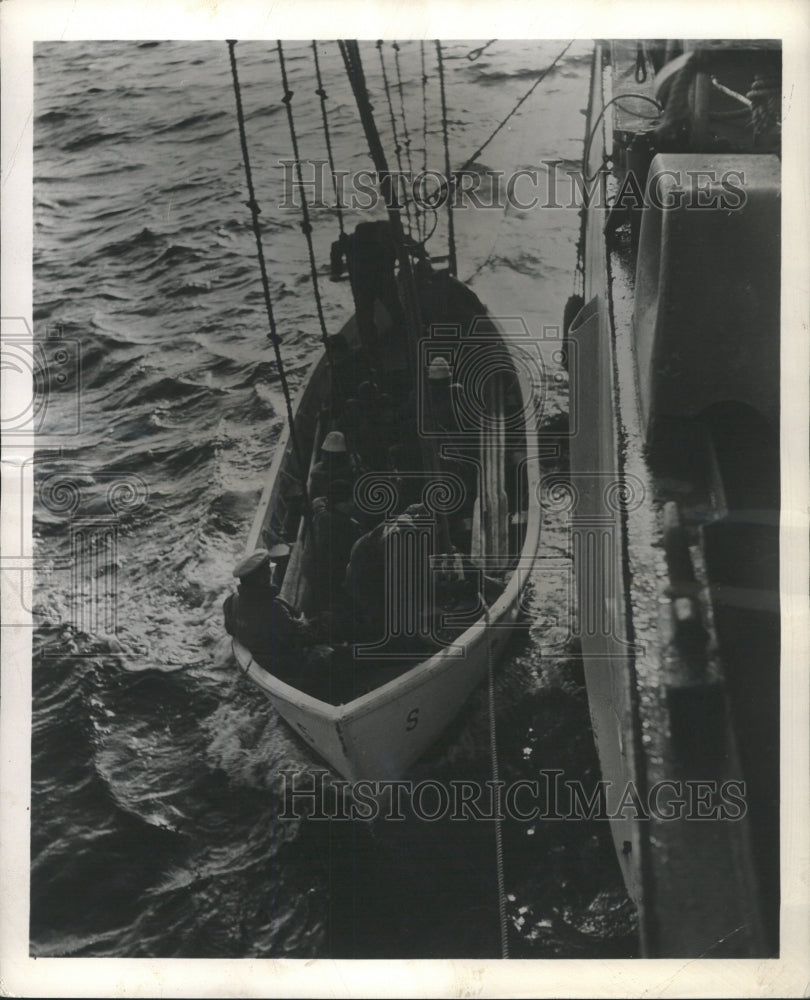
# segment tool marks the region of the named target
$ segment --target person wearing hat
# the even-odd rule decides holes
[[[339,480],[345,480],[351,483],[354,479],[354,471],[351,457],[348,451],[344,434],[337,430],[333,430],[326,434],[320,449],[321,455],[320,459],[312,468],[310,483],[310,499],[327,496],[330,483]]]
[[[364,640],[380,639],[385,626],[386,592],[386,556],[387,550],[386,537],[392,526],[383,521],[358,538],[352,546],[343,585],[353,611],[357,637]]]
[[[283,673],[300,668],[308,659],[307,650],[316,643],[316,634],[313,625],[279,596],[279,589],[272,581],[272,565],[268,549],[260,548],[239,561],[233,570],[233,576],[239,580],[238,591],[226,598],[223,607],[226,631],[245,646],[260,665],[277,673]]]
[[[449,380],[452,374],[449,363],[445,357],[441,356],[436,356],[430,363],[428,367],[428,379],[435,382]]]
[[[452,383],[452,371],[449,363],[445,357],[439,356],[432,359],[427,369],[428,391],[428,399],[431,407],[430,418],[435,430],[451,434],[459,434],[459,428],[456,413],[454,396],[458,393],[460,387]]]
[[[284,577],[291,553],[291,547],[286,542],[280,541],[270,544],[269,555],[273,569],[271,575],[272,583],[280,587],[283,583]]]

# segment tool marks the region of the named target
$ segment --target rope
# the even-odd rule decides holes
[[[468,52],[466,58],[471,61],[476,61],[483,53],[486,49],[497,41],[497,39],[492,39],[483,45]]]
[[[323,345],[326,353],[327,363],[331,371],[332,360],[331,353],[328,349],[328,338],[319,287],[316,261],[312,237],[312,229],[302,176],[297,135],[295,129],[292,107],[293,92],[289,89],[282,43],[279,39],[277,44],[284,94],[282,101],[286,107],[289,128],[293,149],[300,192],[303,221],[301,227],[306,239],[308,250],[313,289]]]
[[[474,163],[486,147],[540,84],[573,44],[574,38],[567,44],[524,95],[518,101],[514,107],[500,123],[486,140],[467,160],[457,172],[461,173]]]
[[[416,364],[416,341],[422,334],[421,316],[409,258],[406,250],[401,216],[395,190],[392,186],[390,172],[371,106],[358,44],[356,40],[338,40],[338,44],[361,119],[371,158],[376,170],[387,211],[399,263],[402,303],[406,318],[406,325],[411,334],[409,348],[412,363]]]
[[[249,196],[248,206],[252,216],[252,223],[261,275],[263,293],[269,326],[269,338],[273,346],[280,380],[286,406],[290,438],[300,474],[299,480],[303,493],[304,517],[311,524],[311,512],[304,470],[303,458],[296,431],[290,391],[280,350],[281,341],[277,333],[263,248],[259,215],[261,211],[256,199],[249,156],[241,94],[235,51],[236,40],[228,40],[228,44],[243,161]]]
[[[383,52],[383,40],[378,40],[376,44],[378,52],[384,86],[389,112],[390,120],[394,143],[394,147],[400,178],[404,174],[401,154],[402,148],[399,141],[395,117]],[[403,200],[409,232],[411,228],[409,201],[406,191]]]
[[[491,766],[493,786],[493,793],[496,798],[494,805],[495,825],[496,870],[501,948],[501,957],[505,959],[509,957],[508,944],[508,926],[506,903],[500,794],[495,707],[494,670],[492,647],[490,610],[482,592],[478,595],[484,606],[488,668],[488,698]]]
[[[448,271],[453,276],[457,275],[457,266],[453,209],[453,186],[451,182],[451,172],[449,148],[444,71],[441,41],[435,40],[437,55],[440,86],[443,137],[445,157],[445,173],[447,188],[448,236]]]
[[[251,653],[247,664],[243,669],[236,654],[235,645],[235,640],[232,636],[231,641],[231,652],[233,657],[236,661],[241,673],[242,673],[247,677],[250,666],[255,662]]]
[[[409,183],[413,183],[413,169],[411,151],[411,140],[407,122],[404,98],[404,94],[400,60],[400,45],[394,40],[392,47],[395,53],[395,63],[397,79],[397,84],[404,137],[403,142],[405,149],[407,162]],[[417,235],[420,236],[420,216],[418,202],[414,200],[414,210]]]
[[[378,175],[389,217],[396,230],[398,221],[401,230],[401,219],[396,189],[391,185],[391,175],[373,115],[358,45],[356,41],[338,40],[338,45],[345,64],[350,83],[358,108],[369,148],[370,155]]]
[[[748,109],[752,108],[752,103],[749,98],[720,83],[715,75],[709,79],[715,89],[736,100]]]
[[[598,126],[610,106],[624,99],[632,98],[644,100],[654,105],[661,111],[661,105],[655,99],[643,94],[630,93],[616,96],[607,101],[603,106],[593,125],[585,143],[583,155],[583,175],[586,183],[593,181],[603,167],[604,163],[589,177],[587,171],[587,165],[590,153],[590,148]],[[625,113],[634,115],[637,113],[620,107]]]
[[[770,146],[778,150],[781,142],[781,81],[779,77],[757,74],[746,97],[751,101],[751,113],[755,144],[758,148]]]
[[[580,210],[580,229],[576,246],[576,260],[573,289],[573,293],[584,296],[585,274],[585,266],[584,262],[586,231],[587,218],[584,206]]]
[[[422,87],[423,135],[423,153],[421,175],[423,183],[427,173],[428,161],[427,137],[428,131],[427,88],[429,78],[426,71],[425,54],[425,42],[420,40],[421,83]],[[433,227],[429,235],[427,231],[427,225],[425,200],[420,197],[421,207],[421,218],[422,226],[421,239],[422,245],[426,244],[437,228],[438,222],[438,214],[434,208],[426,207],[433,215]]]
[[[339,195],[329,128],[326,106],[327,95],[324,89],[322,79],[317,50],[317,43],[313,39],[312,46],[316,71],[317,87],[316,94],[320,99],[324,135],[335,196],[335,201],[340,234],[344,235],[344,224],[342,208]]]

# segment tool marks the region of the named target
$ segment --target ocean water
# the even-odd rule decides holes
[[[222,42],[38,43],[35,52],[34,324],[36,338],[52,354],[55,336],[69,357],[67,382],[48,401],[48,427],[58,433],[37,451],[34,520],[36,576],[32,735],[31,952],[37,956],[196,957],[488,957],[500,954],[493,824],[281,820],[283,770],[312,768],[311,754],[236,670],[223,634],[221,612],[284,418],[283,400],[269,342],[244,180],[226,44]],[[629,956],[637,952],[634,909],[624,894],[606,823],[513,821],[503,827],[510,952],[519,957]],[[544,525],[544,555],[532,582],[531,613],[497,672],[495,701],[501,778],[510,782],[554,767],[586,782],[599,778],[580,666],[567,636],[568,590],[548,566],[567,555],[564,526],[550,518]],[[537,338],[546,337],[545,417],[550,428],[564,424],[567,380],[554,355],[554,332],[573,284],[578,217],[572,209],[518,210],[457,212],[458,270],[495,314],[522,316]],[[279,207],[285,192],[281,160],[292,156],[274,42],[236,46],[271,287],[290,382],[297,388],[319,348],[319,331],[299,213]],[[474,62],[465,56],[476,42],[446,45],[448,117],[453,166],[465,162],[558,52],[562,42],[495,42]],[[577,43],[474,165],[484,178],[525,167],[547,173],[551,159],[575,168],[581,156],[590,48]],[[488,702],[486,688],[476,692],[450,731],[414,771],[445,781],[490,778]],[[423,95],[419,43],[402,42],[400,64],[414,166],[444,170],[434,50],[426,46],[428,82]],[[371,166],[336,44],[319,43],[337,166],[348,171]],[[326,157],[309,42],[284,45],[302,158]],[[328,282],[329,245],[338,233],[334,210],[316,207],[312,214],[327,330],[335,333],[353,308],[348,284]],[[377,49],[362,43],[368,81],[383,138],[393,145]],[[444,254],[447,233],[440,217],[428,251]],[[389,79],[396,81],[395,53],[383,46]],[[348,211],[347,228],[371,216]]]

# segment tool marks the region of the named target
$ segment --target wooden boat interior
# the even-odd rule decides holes
[[[442,641],[464,643],[463,634],[476,625],[479,632],[485,620],[486,609],[502,592],[518,561],[526,535],[529,483],[526,460],[526,387],[521,382],[508,347],[489,318],[484,323],[486,338],[479,346],[467,340],[471,353],[491,352],[494,340],[502,345],[495,374],[480,381],[481,410],[478,433],[442,439],[438,433],[433,444],[434,467],[418,469],[426,488],[449,471],[462,481],[470,495],[463,498],[462,509],[447,515],[453,550],[480,570],[480,582],[467,599],[452,607],[452,623],[442,630]],[[316,569],[310,512],[313,499],[312,475],[325,437],[332,430],[340,429],[343,400],[335,369],[324,350],[313,365],[296,399],[294,426],[298,455],[288,430],[279,445],[258,512],[250,544],[269,547],[281,540],[291,546],[286,566],[277,567],[276,581],[282,598],[312,620],[323,612],[312,580]],[[473,292],[441,271],[423,282],[422,304],[430,319],[446,326],[450,320],[459,331],[459,343],[463,346],[475,320],[480,331],[484,308]],[[379,351],[380,369],[374,379],[389,394],[399,413],[413,401],[414,378],[409,372],[402,348],[402,333],[379,301],[375,308],[375,322],[384,350]],[[358,660],[351,654],[352,691],[355,698],[406,673],[441,649],[442,644],[421,637],[411,640],[397,657]],[[355,382],[362,378],[367,368],[354,315],[334,338],[346,349]],[[361,527],[367,532],[386,518],[390,523],[402,514],[409,498],[398,494],[395,505],[376,516],[365,514]],[[399,471],[389,467],[360,470],[382,475],[396,494]],[[449,550],[439,542],[432,556]],[[310,692],[278,673],[278,679]],[[347,641],[342,648],[352,654],[355,646]],[[302,487],[302,466],[306,471],[306,492]]]

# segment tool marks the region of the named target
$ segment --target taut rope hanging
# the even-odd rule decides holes
[[[615,103],[621,108],[620,100],[636,99],[645,101],[654,106],[659,113],[654,116],[642,116],[648,117],[652,120],[658,120],[659,115],[663,110],[659,102],[653,98],[641,93],[627,93],[613,97],[603,105],[585,142],[583,157],[583,176],[586,183],[591,183],[605,167],[610,158],[607,154],[603,154],[603,162],[592,174],[588,175],[587,168],[591,146],[598,127],[607,110]]]
[[[399,265],[399,287],[408,335],[407,339],[410,363],[414,372],[418,372],[418,343],[424,332],[423,322],[414,274],[406,246],[396,194],[392,189],[390,172],[373,114],[358,44],[356,40],[339,40],[339,45],[364,129],[370,153],[380,179],[380,185],[388,210],[388,216]],[[436,473],[439,468],[439,458],[435,442],[428,436],[421,435],[420,441],[425,467]],[[450,548],[445,515],[437,515],[439,522],[438,529],[441,540]],[[432,409],[428,397],[427,414],[433,423]]]
[[[277,333],[263,249],[263,245],[259,220],[260,208],[256,199],[250,163],[235,51],[236,40],[228,40],[228,44],[243,161],[249,196],[248,206],[252,216],[252,223],[261,275],[263,292],[269,327],[268,336],[273,346],[288,418],[289,434],[300,477],[300,483],[303,493],[303,507],[306,523],[311,524],[311,512],[306,481],[306,470],[295,427],[292,401],[283,361],[280,350],[280,339]]]
[[[400,45],[394,40],[392,47],[395,53],[395,63],[401,116],[403,131],[403,144],[405,148],[408,170],[408,184],[413,184],[413,169],[411,151],[411,140],[407,122],[400,59]],[[418,202],[414,200],[414,211],[417,237],[420,233],[420,215]]]
[[[383,52],[383,40],[378,40],[376,44],[378,52],[384,86],[388,107],[399,174],[400,179],[403,174],[403,166],[401,154],[402,150],[399,140],[390,89]],[[407,189],[405,189],[403,199],[409,231],[411,227],[411,219]]]
[[[440,40],[435,40],[437,54],[441,101],[442,122],[445,158],[445,177],[447,189],[448,235],[448,268],[451,275],[456,277],[457,267],[453,210],[453,200],[455,191],[451,176],[445,88],[442,48]]]
[[[428,121],[427,98],[427,86],[429,79],[426,71],[425,54],[425,42],[420,40],[421,83],[422,87],[423,139],[423,152],[421,174],[421,185],[425,184],[428,166]],[[424,195],[424,188],[422,188],[422,196],[419,200],[421,210],[417,220],[421,220],[422,228],[420,240],[424,246],[435,232],[438,224],[438,214],[435,208],[429,205]],[[429,234],[428,232],[427,211],[431,211],[433,218],[433,225]]]
[[[498,898],[498,909],[501,951],[501,957],[505,959],[509,957],[508,944],[508,923],[506,903],[501,811],[501,795],[497,749],[494,674],[494,661],[492,647],[490,608],[481,592],[479,597],[484,606],[487,649],[488,673],[488,701],[490,744],[490,758],[494,801],[495,825],[496,878]]]
[[[277,44],[284,94],[282,101],[286,106],[289,129],[292,143],[301,200],[302,218],[301,228],[305,236],[308,249],[313,289],[323,345],[326,352],[327,362],[331,369],[331,355],[328,349],[328,338],[319,287],[316,261],[312,238],[312,229],[302,176],[297,138],[292,107],[293,92],[289,89],[282,43],[279,39]]]
[[[312,46],[316,71],[317,87],[316,94],[320,99],[324,135],[330,169],[336,201],[336,209],[340,234],[344,235],[344,225],[342,207],[338,190],[333,153],[327,115],[326,104],[327,95],[324,89],[321,74],[317,49],[317,43],[313,39]]]
[[[420,41],[420,53],[422,96],[423,128],[423,147],[422,168],[421,172],[423,179],[427,171],[427,133],[428,129],[427,102],[427,89],[428,77],[426,73],[425,56],[425,46],[424,41]],[[426,236],[427,224],[423,213],[422,220],[423,227],[422,238],[423,242],[426,242]]]

